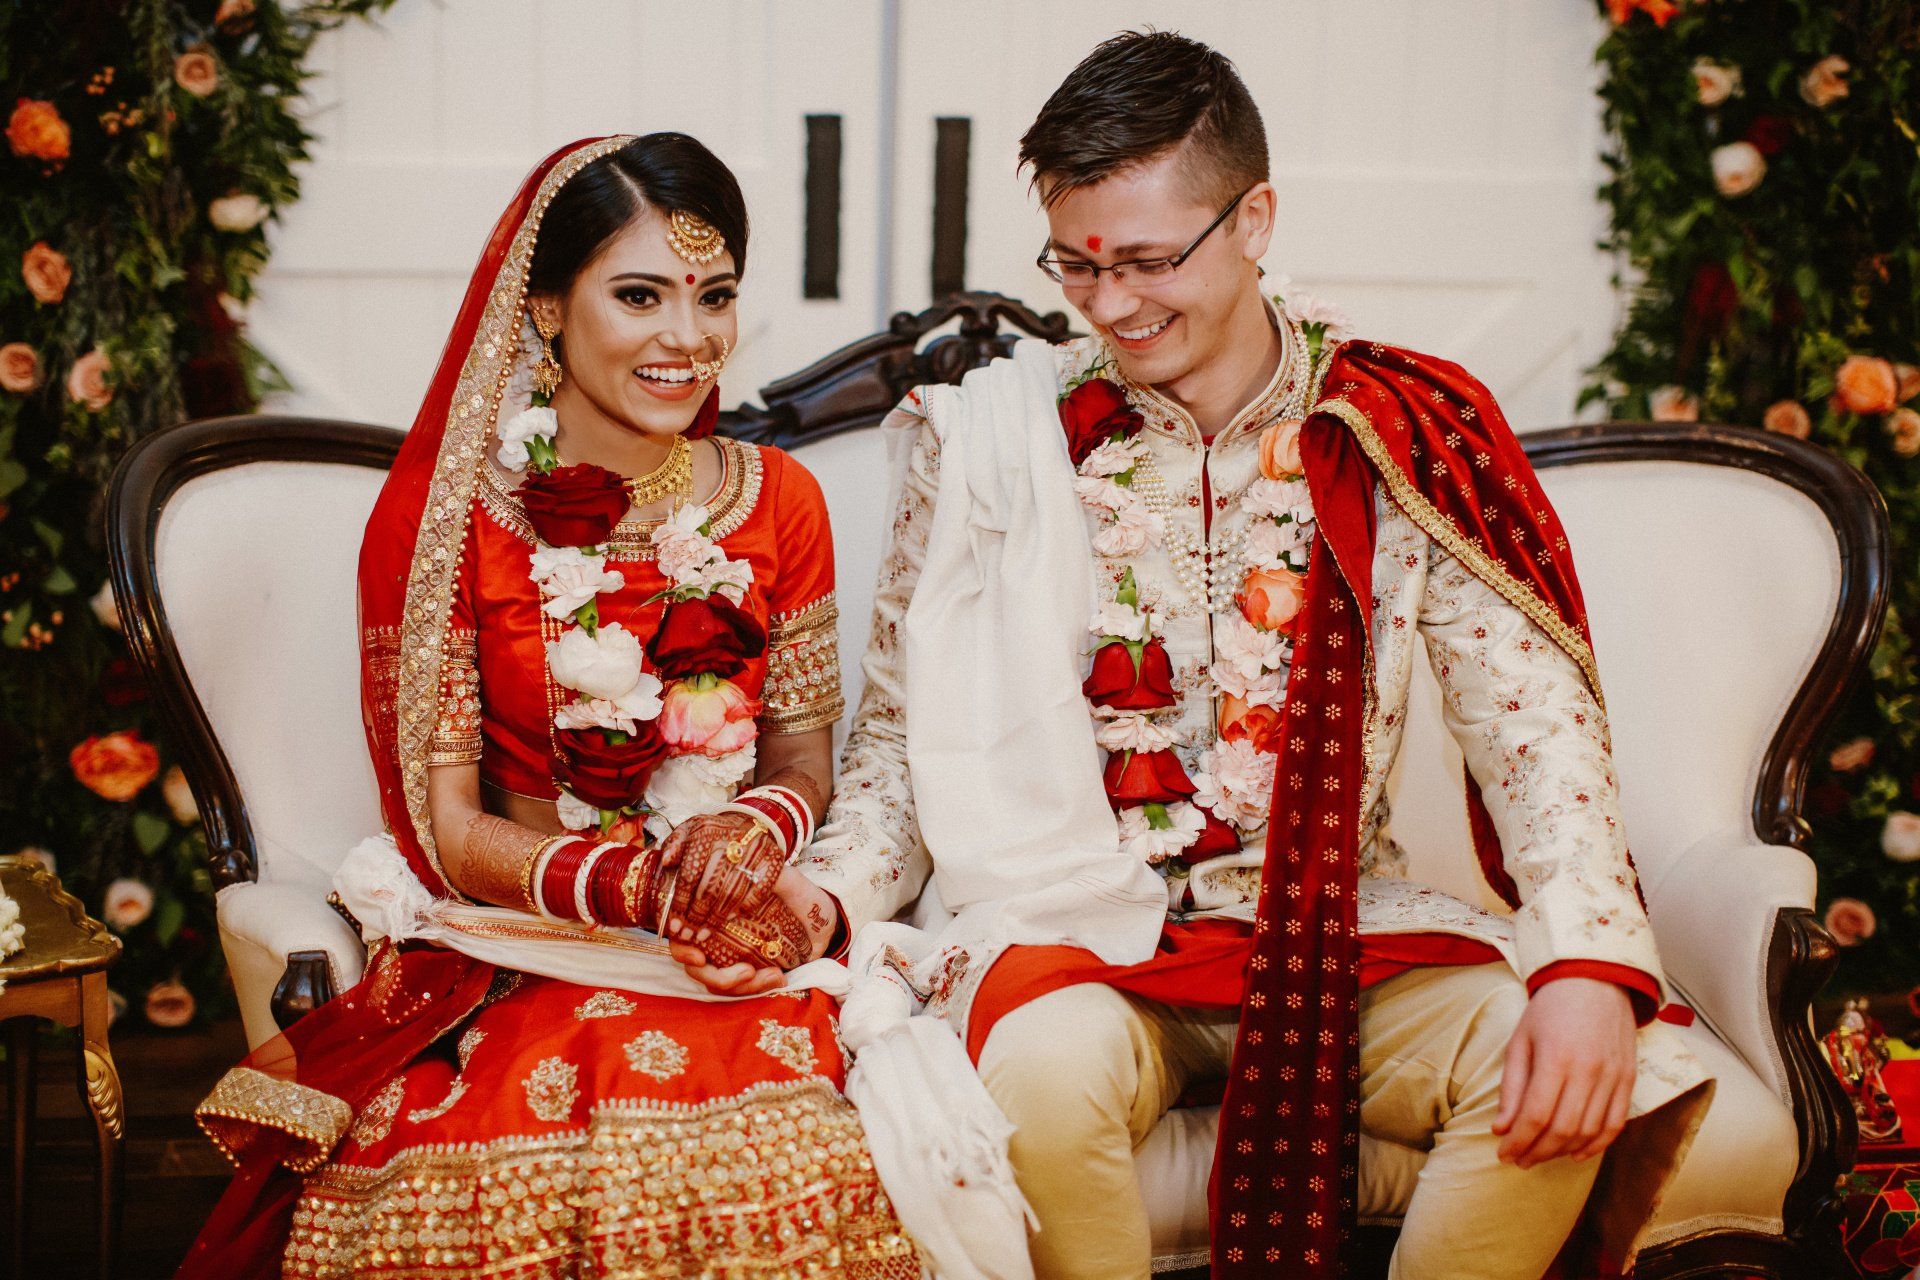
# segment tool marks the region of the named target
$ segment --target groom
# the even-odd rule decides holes
[[[1226,1080],[1212,1192],[1215,1275],[1337,1276],[1355,1216],[1404,1212],[1395,1276],[1538,1279],[1563,1252],[1576,1269],[1625,1268],[1712,1088],[1659,1022],[1662,974],[1620,823],[1603,706],[1565,537],[1491,395],[1457,365],[1344,335],[1333,310],[1259,278],[1278,207],[1259,111],[1227,58],[1170,32],[1104,42],[1054,92],[1021,142],[1051,231],[1040,261],[1093,333],[1051,349],[1035,343],[958,388],[921,388],[889,420],[912,435],[891,547],[880,574],[866,685],[831,811],[801,869],[854,930],[902,911],[932,877],[955,918],[937,950],[905,966],[929,1010],[949,1017],[1009,1120],[1015,1174],[1040,1223],[1031,1248],[1041,1277],[1146,1277],[1152,1249],[1131,1153],[1189,1086]],[[1486,880],[1514,911],[1492,914],[1407,880],[1383,795],[1405,718],[1416,636],[1422,635],[1470,774],[1471,821]],[[1428,1152],[1410,1205],[1359,1201],[1359,1133]],[[1624,1130],[1632,1159],[1605,1158]]]

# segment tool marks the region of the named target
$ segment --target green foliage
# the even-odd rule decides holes
[[[1697,399],[1700,419],[1760,427],[1770,409],[1789,401],[1808,411],[1812,439],[1867,473],[1883,492],[1892,518],[1895,584],[1887,628],[1867,681],[1820,752],[1807,798],[1823,907],[1837,897],[1864,900],[1878,917],[1876,935],[1844,950],[1840,984],[1854,991],[1902,989],[1920,981],[1920,863],[1895,861],[1881,851],[1888,815],[1920,812],[1920,687],[1910,638],[1920,618],[1920,421],[1897,411],[1852,412],[1837,394],[1837,372],[1851,356],[1920,365],[1920,0],[1687,0],[1665,26],[1631,9],[1600,46],[1610,176],[1601,193],[1612,209],[1608,247],[1621,256],[1627,315],[1582,397],[1625,419],[1651,416],[1655,390],[1680,387]],[[1744,194],[1721,194],[1713,173],[1715,150],[1745,142],[1763,154],[1764,177]],[[1699,59],[1739,70],[1741,90],[1717,105],[1706,105],[1693,77]],[[1846,59],[1845,94],[1827,101],[1803,86],[1809,71],[1831,55]]]
[[[0,177],[0,371],[19,372],[27,349],[39,366],[37,388],[0,391],[0,853],[33,847],[51,852],[63,881],[98,915],[112,881],[134,880],[153,891],[152,910],[121,931],[128,948],[110,980],[137,1011],[155,984],[177,978],[192,991],[203,1014],[229,1004],[200,832],[188,808],[156,780],[117,802],[81,785],[68,759],[76,744],[122,730],[152,742],[159,726],[117,631],[88,606],[106,581],[102,512],[105,482],[127,446],[153,430],[185,418],[250,410],[277,378],[234,320],[267,256],[264,222],[249,216],[247,196],[267,218],[299,195],[295,168],[311,139],[296,112],[310,46],[322,31],[389,6],[393,0],[76,0],[0,7],[0,113],[10,118]],[[72,276],[58,300],[37,297],[23,263],[35,244],[63,256]],[[67,389],[74,365],[95,350],[105,353],[110,403],[91,409]],[[237,199],[216,225],[209,206],[227,196]]]

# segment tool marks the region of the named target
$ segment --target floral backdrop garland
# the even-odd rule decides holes
[[[241,318],[267,251],[264,223],[294,200],[310,137],[296,113],[308,53],[321,31],[388,7],[393,0],[78,0],[0,8],[1,187],[7,192],[0,227],[0,852],[40,856],[127,945],[109,978],[116,995],[157,1025],[178,1026],[230,1003],[195,801],[157,734],[159,725],[123,641],[106,580],[102,517],[105,481],[130,443],[158,428],[186,418],[249,411],[278,378],[245,338]]]
[[[1920,622],[1920,101],[1920,0],[1602,0],[1611,29],[1599,50],[1611,176],[1601,192],[1613,211],[1609,244],[1629,266],[1626,318],[1581,400],[1602,402],[1615,417],[1732,422],[1812,440],[1867,472],[1886,498],[1893,525],[1894,601],[1869,677],[1821,752],[1806,796],[1826,922],[1844,948],[1838,986],[1851,991],[1907,990],[1920,980],[1920,687],[1909,637]]]

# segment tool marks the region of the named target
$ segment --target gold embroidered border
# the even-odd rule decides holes
[[[1594,657],[1584,638],[1548,604],[1484,550],[1466,539],[1402,472],[1363,411],[1342,396],[1315,404],[1313,413],[1328,412],[1344,421],[1387,483],[1393,500],[1427,533],[1534,622],[1580,666],[1603,713],[1605,705]]]
[[[708,502],[714,539],[723,539],[739,529],[757,508],[764,481],[764,465],[757,447],[723,437],[713,437],[723,459],[723,477],[716,493]],[[493,521],[530,546],[537,544],[536,536],[515,489],[493,466],[483,464],[480,497]],[[650,536],[665,521],[658,519],[624,519],[617,524],[609,540],[613,561],[652,561],[658,557]]]
[[[846,707],[841,685],[838,643],[838,607],[831,591],[816,602],[790,613],[774,615],[769,631],[768,670],[762,691],[763,709],[761,724],[770,733],[797,733],[829,726],[836,722]]]
[[[309,1178],[295,1212],[285,1259],[285,1275],[315,1280],[527,1274],[597,1274],[683,1280],[719,1274],[765,1280],[831,1275],[873,1280],[916,1280],[918,1260],[878,1181],[857,1115],[829,1083],[816,1078],[758,1085],[733,1096],[697,1104],[613,1101],[593,1107],[585,1125],[561,1133],[409,1147],[376,1168],[331,1164]]]
[[[467,351],[450,404],[450,413],[425,502],[406,587],[397,704],[397,745],[403,791],[416,837],[427,860],[449,890],[457,895],[441,863],[426,800],[430,742],[437,715],[442,648],[472,503],[491,433],[519,351],[528,272],[541,221],[557,192],[586,165],[632,142],[632,136],[616,136],[583,146],[558,162],[545,176],[509,248],[491,290],[474,345]]]
[[[247,1067],[233,1067],[195,1111],[196,1122],[214,1144],[236,1165],[259,1136],[257,1129],[264,1128],[286,1132],[301,1145],[283,1161],[293,1172],[306,1173],[320,1166],[354,1120],[352,1108],[345,1100]]]

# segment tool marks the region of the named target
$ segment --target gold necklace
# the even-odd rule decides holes
[[[634,506],[644,506],[665,497],[674,496],[684,501],[691,501],[693,486],[692,446],[684,436],[676,436],[665,460],[654,471],[626,480],[626,486]]]

